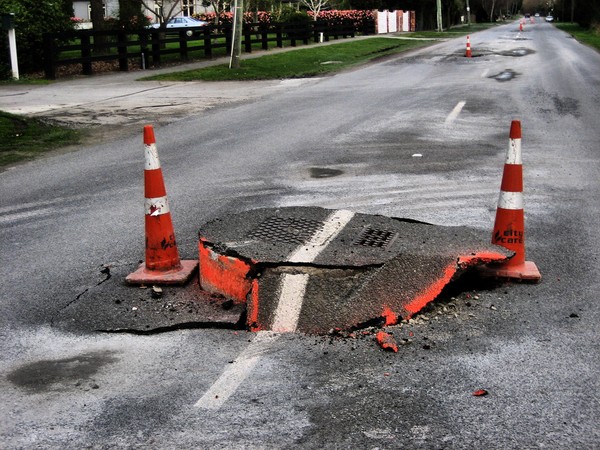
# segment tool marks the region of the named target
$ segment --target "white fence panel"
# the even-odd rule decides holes
[[[388,32],[387,19],[387,10],[385,11],[378,11],[377,14],[377,33],[380,34],[384,34]]]
[[[397,15],[396,11],[388,11],[388,32],[392,33],[398,31],[398,24]]]

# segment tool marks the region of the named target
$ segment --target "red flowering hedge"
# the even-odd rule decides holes
[[[374,11],[360,10],[334,10],[332,11],[323,11],[319,13],[318,20],[333,23],[337,23],[350,20],[357,26],[363,26],[365,22],[375,20]],[[258,23],[269,24],[274,21],[273,16],[268,12],[250,13],[246,12],[243,19],[245,23]],[[219,15],[218,23],[222,25],[225,24],[231,24],[233,20],[233,13],[229,12],[224,12]],[[216,14],[212,11],[211,13],[195,14],[195,18],[206,21],[210,23],[215,23]],[[313,19],[313,13],[309,11],[308,14]]]
[[[331,24],[340,23],[348,21],[352,21],[356,28],[362,28],[369,21],[375,21],[375,16],[373,11],[363,10],[331,10],[329,11],[323,11],[319,13],[317,20],[327,22]],[[308,13],[311,18],[313,17],[313,13],[309,11]]]
[[[246,23],[263,23],[268,24],[272,22],[272,18],[270,13],[266,12],[251,13],[247,12],[248,13],[244,13],[243,21]],[[223,12],[219,14],[218,24],[222,25],[227,24],[233,24],[233,12]],[[212,12],[210,13],[194,14],[193,17],[213,24],[215,23],[216,13]]]

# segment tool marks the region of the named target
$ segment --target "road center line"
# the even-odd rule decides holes
[[[445,125],[451,124],[459,115],[466,103],[465,101],[461,101],[456,105],[452,111],[447,117],[445,121]]]
[[[238,388],[251,372],[261,357],[279,336],[267,331],[261,331],[256,333],[255,337],[245,350],[232,362],[216,381],[194,405],[197,408],[217,410],[223,405]]]
[[[278,332],[292,332],[296,330],[309,278],[308,274],[284,274],[281,281],[279,299],[275,312],[271,330]],[[298,247],[289,257],[290,262],[312,263],[316,258],[350,221],[354,216],[353,212],[345,210],[339,210],[332,213],[324,222],[323,228],[314,234],[307,243]]]
[[[298,263],[304,262],[308,263],[313,262],[316,258],[325,248],[328,243],[333,240],[354,216],[353,212],[346,210],[337,210],[332,213],[324,222],[323,228],[315,233],[309,241],[295,249],[288,258],[289,262]]]
[[[267,351],[279,335],[274,334],[275,331],[294,332],[297,326],[306,288],[309,278],[309,274],[285,274],[282,279],[280,289],[280,296],[272,327],[273,331],[259,331],[248,346],[194,405],[197,408],[217,410],[231,397],[257,364],[261,355]],[[345,210],[336,210],[323,222],[323,228],[315,233],[307,243],[296,248],[287,259],[291,262],[301,262],[308,263],[313,262],[316,258],[350,221],[354,216],[353,212]]]

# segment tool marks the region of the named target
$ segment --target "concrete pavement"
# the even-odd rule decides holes
[[[42,118],[58,124],[91,130],[93,137],[108,139],[119,134],[119,130],[135,127],[148,123],[163,125],[187,116],[200,113],[213,107],[256,99],[279,90],[316,82],[319,78],[279,80],[207,82],[140,81],[145,77],[229,63],[229,57],[212,59],[164,67],[117,72],[100,73],[90,76],[79,76],[64,78],[45,84],[0,84],[0,110],[10,113]],[[401,39],[412,39],[395,35],[373,35],[336,40],[308,46],[277,48],[242,55],[243,59],[248,59],[317,46],[343,44],[347,42],[378,37]]]

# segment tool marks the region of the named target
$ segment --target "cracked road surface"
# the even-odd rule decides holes
[[[447,448],[452,449],[595,448],[600,440],[599,330],[600,180],[600,55],[545,22],[526,27],[521,33],[517,22],[471,35],[473,53],[485,47],[490,53],[466,60],[462,38],[331,77],[267,85],[267,95],[189,114],[156,128],[156,138],[181,258],[192,259],[198,254],[198,229],[215,219],[259,208],[315,207],[389,217],[402,217],[446,227],[467,227],[491,234],[512,119],[522,120],[524,189],[527,259],[535,262],[544,277],[540,284],[483,285],[471,280],[446,292],[426,310],[395,326],[319,336],[296,333],[251,333],[226,325],[211,329],[198,322],[184,330],[172,325],[185,310],[186,298],[175,300],[167,288],[159,299],[151,288],[138,290],[126,303],[103,297],[119,309],[118,321],[142,311],[161,317],[164,333],[99,332],[76,324],[75,308],[87,301],[91,316],[105,314],[93,294],[122,284],[124,276],[136,268],[144,250],[143,148],[141,126],[73,150],[16,166],[0,173],[0,442],[4,448],[93,449],[231,449]],[[0,86],[1,108],[21,97],[24,107],[33,107],[35,98],[10,94],[46,87]],[[63,92],[47,104],[80,103],[68,91],[85,93],[82,80],[55,83]],[[385,351],[374,341],[378,330],[392,335],[399,351]],[[234,314],[234,308],[207,301],[217,314]],[[510,70],[519,75],[501,83],[489,77]],[[97,77],[107,89],[119,76]],[[532,49],[524,56],[508,56],[513,49]],[[134,93],[114,88],[107,97]],[[152,110],[139,121],[153,121]],[[154,106],[171,103],[156,97]]]

